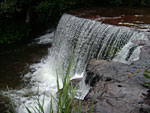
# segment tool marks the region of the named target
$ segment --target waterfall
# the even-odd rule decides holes
[[[59,72],[61,65],[60,67],[61,63],[65,72],[73,52],[73,57],[74,55],[73,63],[71,71],[71,77],[82,77],[87,63],[89,59],[94,58],[111,60],[114,58],[115,61],[123,61],[126,59],[132,61],[134,56],[139,54],[139,47],[137,47],[132,51],[131,55],[128,55],[129,51],[126,51],[128,53],[124,53],[127,49],[132,46],[132,40],[145,40],[148,38],[148,34],[143,32],[132,30],[126,27],[120,27],[104,24],[100,22],[94,21],[96,20],[85,19],[73,16],[68,14],[64,14],[61,18],[58,24],[53,41],[51,49],[49,48],[47,57],[42,59],[40,63],[31,65],[32,74],[31,72],[25,75],[25,79],[30,78],[30,88],[29,86],[19,91],[15,91],[14,98],[16,99],[17,107],[17,113],[26,113],[25,107],[35,106],[36,101],[34,96],[38,88],[41,102],[45,94],[45,103],[44,105],[45,111],[48,111],[50,98],[51,94],[55,95],[57,91],[56,76],[56,69],[59,73],[59,80],[62,88],[61,78],[62,80],[61,73]],[[24,91],[32,92],[32,95],[29,97],[24,96]],[[85,90],[87,89],[80,86]]]
[[[56,31],[55,36],[54,48],[51,53],[54,55],[57,60],[61,60],[62,64],[63,62],[63,67],[67,68],[66,67],[68,63],[70,57],[72,53],[72,48],[74,51],[74,57],[72,69],[72,75],[78,74],[82,73],[88,60],[88,59],[93,58],[103,59],[107,60],[111,60],[116,56],[118,51],[125,45],[134,40],[146,40],[149,35],[146,33],[139,31],[132,30],[126,27],[118,27],[101,23],[93,20],[79,18],[71,15],[65,14],[64,14],[61,19],[59,23]]]

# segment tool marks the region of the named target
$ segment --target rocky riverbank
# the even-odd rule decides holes
[[[91,86],[91,88],[88,94],[82,102],[82,111],[83,113],[87,112],[89,113],[91,109],[91,104],[92,106],[92,113],[148,113],[148,111],[150,111],[148,92],[149,94],[149,88],[144,86],[145,83],[150,83],[150,79],[144,77],[143,74],[145,69],[150,69],[150,46],[149,42],[145,42],[144,44],[142,41],[142,46],[141,51],[140,58],[139,60],[132,63],[130,65],[112,61],[101,60],[93,59],[89,60],[86,70],[87,74],[85,81],[85,83]],[[141,42],[138,42],[138,44],[141,45]]]

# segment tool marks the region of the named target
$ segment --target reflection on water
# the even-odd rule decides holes
[[[55,34],[47,34],[43,37],[40,37],[44,39],[44,40],[39,42],[39,44],[34,43],[29,45],[27,44],[17,44],[6,46],[0,47],[0,91],[2,91],[6,90],[6,86],[7,86],[11,89],[18,89],[25,86],[26,83],[22,80],[22,76],[26,73],[30,71],[28,68],[31,64],[39,62],[41,58],[45,56],[47,53],[47,49],[52,45],[45,43],[49,41],[52,42],[52,40],[48,38],[49,39],[46,39],[47,35],[50,37],[54,35]],[[121,26],[126,26],[144,31],[150,31],[150,9],[137,9],[117,8],[102,8],[100,9],[81,10],[76,12],[72,12],[71,14],[81,17],[93,19],[99,21],[103,23],[111,24]],[[4,112],[7,108],[3,106],[8,103],[8,100],[2,96],[0,96],[0,113]]]
[[[100,8],[96,9],[91,9],[76,11],[71,13],[71,14],[76,15],[80,17],[88,18],[93,19],[99,21],[103,23],[115,25],[120,26],[125,26],[129,27],[143,31],[145,31],[150,32],[150,8],[141,8],[137,9],[131,8],[133,9],[129,8]]]
[[[40,44],[40,45],[34,43],[29,45],[24,43],[17,43],[19,44],[14,44],[5,46],[1,46],[0,49],[0,92],[2,92],[5,90],[7,85],[10,89],[17,89],[23,87],[25,84],[23,80],[22,81],[22,76],[29,71],[28,68],[29,65],[34,63],[39,62],[39,60],[47,54],[47,48],[48,48],[52,45],[48,44],[44,45]],[[8,104],[8,99],[5,97],[1,95],[0,98],[0,113],[2,113],[7,109],[9,109],[5,107],[5,104]]]

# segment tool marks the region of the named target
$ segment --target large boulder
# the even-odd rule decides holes
[[[146,104],[145,99],[147,94],[148,88],[143,86],[146,83],[150,83],[150,79],[145,78],[143,75],[144,70],[146,69],[150,69],[150,46],[149,44],[145,44],[141,50],[141,53],[140,58],[138,61],[134,62],[130,65],[117,62],[102,60],[93,59],[89,60],[86,70],[87,74],[86,76],[85,83],[91,86],[90,92],[88,94],[85,98],[82,103],[82,111],[83,113],[87,112],[89,113],[90,111],[91,106],[93,106],[92,109],[92,113],[141,113],[141,112],[145,113],[144,110],[150,110],[150,105]]]

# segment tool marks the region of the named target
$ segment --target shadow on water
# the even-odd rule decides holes
[[[25,84],[25,83],[22,79],[23,75],[29,71],[29,67],[31,64],[39,62],[41,58],[45,56],[47,53],[47,49],[52,45],[48,44],[44,45],[40,44],[36,44],[18,43],[17,44],[13,44],[5,46],[0,46],[0,91],[2,92],[8,89],[5,87],[7,86],[11,89],[18,89],[24,86]],[[1,95],[0,96],[0,113],[2,113],[8,109],[4,106],[7,104],[8,104],[8,99],[5,97]]]

